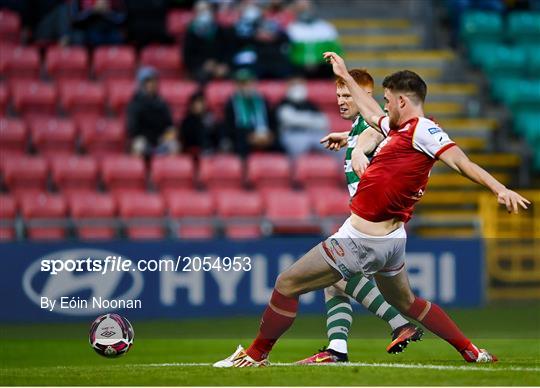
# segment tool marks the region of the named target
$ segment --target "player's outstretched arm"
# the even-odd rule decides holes
[[[332,66],[334,74],[344,80],[355,102],[359,106],[360,114],[363,116],[370,126],[377,127],[379,118],[385,114],[380,106],[375,99],[364,91],[355,81],[349,73],[343,59],[339,55],[334,52],[325,52],[323,55],[326,61],[328,61]]]
[[[497,197],[498,203],[504,205],[509,213],[514,212],[516,215],[521,207],[526,210],[531,202],[517,193],[507,188],[485,170],[475,163],[473,163],[459,147],[453,146],[439,155],[439,159],[450,167],[469,179],[490,189]]]

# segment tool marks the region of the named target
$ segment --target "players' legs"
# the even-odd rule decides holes
[[[298,307],[298,297],[302,294],[329,286],[337,282],[342,276],[328,264],[322,255],[320,249],[317,245],[278,276],[270,301],[262,316],[258,335],[246,352],[252,358],[257,361],[267,358],[268,354],[279,337],[285,333],[294,321]]]
[[[468,362],[474,362],[478,360],[480,351],[471,342],[461,331],[450,317],[436,304],[414,295],[411,289],[406,271],[402,271],[391,276],[380,273],[376,274],[375,277],[378,287],[388,302],[395,306],[404,314],[420,322],[428,329],[438,336],[450,343]]]
[[[347,342],[349,333],[353,318],[352,313],[352,308],[349,296],[345,294],[344,289],[346,284],[345,280],[341,280],[333,285],[324,289],[326,311],[327,313],[327,332],[329,343],[328,348],[340,354],[348,354]]]

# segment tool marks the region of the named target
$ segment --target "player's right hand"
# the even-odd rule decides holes
[[[509,214],[510,213],[518,214],[520,206],[524,209],[528,209],[527,205],[531,205],[531,202],[519,194],[511,190],[505,188],[504,190],[500,191],[497,195],[497,199],[499,204],[505,205],[506,208]]]
[[[322,54],[324,55],[323,56],[326,61],[332,65],[332,68],[335,75],[339,77],[344,78],[349,75],[346,65],[342,57],[341,57],[337,54],[334,52],[326,52]]]
[[[335,132],[329,134],[321,139],[320,143],[324,145],[325,148],[336,152],[347,145],[347,133]]]

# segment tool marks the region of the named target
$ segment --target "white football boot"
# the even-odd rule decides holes
[[[236,351],[230,356],[224,359],[213,364],[213,367],[220,368],[234,368],[257,367],[264,367],[269,365],[268,359],[264,359],[260,361],[256,361],[249,356],[241,345],[238,345]]]

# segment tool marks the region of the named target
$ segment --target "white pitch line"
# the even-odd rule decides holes
[[[348,363],[314,364],[302,366],[292,363],[271,363],[271,366],[286,366],[307,367],[311,366],[322,367],[364,367],[368,368],[373,367],[411,369],[424,369],[439,370],[462,371],[479,371],[486,372],[509,371],[514,371],[519,372],[523,371],[536,372],[540,372],[540,368],[530,367],[496,367],[496,368],[473,366],[459,366],[420,364],[386,363],[373,363],[352,362]],[[154,363],[152,364],[133,364],[123,365],[123,366],[146,367],[183,367],[206,366],[211,366],[211,363]]]

